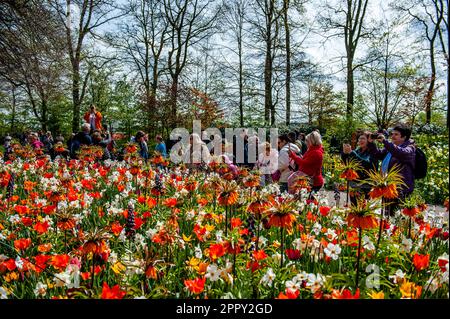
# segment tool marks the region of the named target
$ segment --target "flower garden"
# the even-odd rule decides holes
[[[203,170],[190,171],[184,166],[172,166],[156,157],[146,166],[131,152],[123,162],[97,161],[95,148],[85,148],[80,160],[60,160],[50,161],[23,150],[15,161],[6,163],[0,169],[0,298],[54,299],[77,298],[157,298],[358,299],[448,298],[448,198],[445,203],[446,211],[430,209],[420,197],[405,203],[396,217],[382,217],[382,200],[396,195],[395,175],[388,180],[385,188],[374,183],[370,201],[349,207],[339,207],[322,193],[308,200],[308,185],[299,184],[296,195],[280,195],[277,184],[259,187],[260,176],[255,172],[242,169],[236,177],[224,165],[214,164]],[[341,170],[340,177],[352,176]],[[430,187],[439,186],[431,178]],[[169,165],[163,171],[155,168]],[[446,187],[448,193],[448,165]]]

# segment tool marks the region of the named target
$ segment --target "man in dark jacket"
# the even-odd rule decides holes
[[[71,142],[70,149],[71,158],[77,158],[77,152],[81,147],[83,145],[92,145],[92,139],[90,135],[89,134],[91,128],[89,123],[84,123],[82,126],[82,130],[76,134],[73,138]]]
[[[382,160],[381,168],[384,173],[388,172],[394,165],[398,164],[400,168],[400,172],[399,173],[405,185],[399,186],[399,195],[397,199],[390,202],[388,208],[390,215],[392,215],[398,207],[399,202],[412,193],[414,189],[415,150],[416,152],[416,147],[414,142],[411,138],[411,129],[403,124],[397,124],[392,130],[390,134],[390,138],[392,142],[387,141],[382,133],[378,135],[377,141],[383,143],[384,147],[383,149],[378,149],[369,135],[369,152],[374,158]]]

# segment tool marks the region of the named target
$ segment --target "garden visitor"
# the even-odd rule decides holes
[[[84,123],[81,128],[81,131],[79,132],[74,136],[72,138],[69,146],[71,159],[72,158],[77,158],[76,153],[83,145],[88,145],[86,146],[92,145],[92,139],[90,135],[89,134],[91,130],[91,125],[88,123]]]
[[[156,139],[157,144],[155,148],[155,152],[156,151],[162,155],[165,159],[167,156],[167,151],[166,146],[161,135],[157,135],[155,139]]]
[[[11,136],[7,135],[5,138],[3,146],[5,151],[4,153],[4,157],[3,159],[5,162],[9,160],[9,155],[13,152],[11,143],[12,139]]]
[[[92,134],[92,139],[93,145],[102,147],[103,151],[103,154],[101,159],[104,160],[111,159],[111,156],[109,151],[107,147],[108,145],[111,141],[111,137],[109,133],[105,136],[101,136],[103,135],[98,131],[97,131]]]
[[[272,174],[277,170],[278,166],[278,151],[272,148],[270,142],[266,142],[260,145],[261,152],[260,152],[258,157],[257,166],[261,173],[261,186],[267,185],[272,182]]]
[[[294,150],[291,150],[289,153],[290,158],[295,161],[298,166],[298,170],[304,173],[312,178],[312,185],[311,192],[317,192],[323,187],[324,181],[322,174],[323,155],[324,151],[322,144],[322,139],[320,133],[316,130],[308,134],[305,139],[307,146],[307,150],[303,156],[298,156]]]
[[[289,153],[291,151],[295,153],[299,153],[300,149],[289,139],[288,135],[284,134],[278,137],[278,146],[279,150],[278,163],[278,170],[280,174],[279,180],[280,190],[282,192],[288,192],[288,178],[295,169],[295,164],[294,160],[290,158]]]
[[[245,161],[244,166],[249,167],[247,168],[252,169],[256,164],[258,160],[259,152],[258,147],[259,149],[259,139],[257,135],[252,135],[247,138],[246,148],[246,152],[244,153]]]
[[[139,153],[142,158],[146,161],[148,160],[149,156],[149,152],[147,143],[148,137],[149,136],[142,131],[138,131],[135,137],[135,141],[139,146]]]
[[[301,145],[301,152],[303,156],[306,152],[307,151],[306,136],[304,133],[299,133],[298,136],[298,140],[300,141]]]
[[[399,124],[394,127],[390,133],[391,142],[388,141],[383,134],[378,134],[377,141],[383,144],[384,148],[382,149],[378,149],[370,135],[368,141],[368,148],[371,156],[377,159],[382,160],[381,169],[383,173],[387,173],[395,164],[399,165],[399,173],[405,185],[398,185],[398,198],[387,202],[388,213],[392,216],[398,208],[399,202],[412,193],[414,189],[414,184],[415,154],[416,148],[415,143],[411,138],[411,129],[407,126],[403,124]]]
[[[361,165],[362,169],[355,172],[358,174],[358,182],[354,180],[350,181],[349,184],[350,187],[363,195],[365,199],[368,199],[368,195],[370,191],[371,186],[363,181],[368,178],[366,171],[376,169],[378,168],[378,161],[376,160],[370,155],[368,147],[368,138],[371,132],[366,132],[361,133],[361,131],[357,137],[357,143],[358,147],[354,150],[352,148],[350,144],[344,143],[342,148],[341,159],[346,163],[352,159]],[[350,200],[353,205],[357,204],[356,203],[357,197],[353,192],[350,192]]]
[[[42,150],[44,147],[44,145],[40,140],[37,133],[31,133],[29,136],[28,141],[29,139],[29,143],[33,149],[34,150]]]
[[[185,148],[185,152],[183,156],[183,162],[187,164],[188,167],[196,169],[200,168],[206,164],[208,164],[211,162],[212,158],[209,151],[207,146],[201,139],[199,135],[195,133],[191,133],[189,145]]]
[[[92,131],[98,130],[102,131],[103,129],[101,122],[103,117],[101,113],[100,112],[96,110],[96,106],[95,105],[91,105],[90,110],[85,113],[84,115],[84,119],[90,126],[91,133]]]

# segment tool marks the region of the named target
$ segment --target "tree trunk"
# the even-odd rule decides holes
[[[426,117],[426,124],[430,124],[431,122],[431,112],[432,114],[431,106],[434,93],[434,89],[436,76],[436,70],[434,52],[434,42],[433,40],[430,44],[430,54],[431,74],[431,78],[429,86],[427,91],[427,95],[425,107]]]
[[[271,39],[269,35],[266,41],[266,50],[265,67],[264,71],[265,93],[265,97],[264,120],[266,125],[272,124],[270,117],[271,113],[270,112],[272,108],[272,68],[271,45]]]
[[[171,93],[170,91],[171,97],[171,116],[170,125],[172,129],[176,128],[177,122],[177,106],[178,86],[178,74],[173,77],[171,88]]]
[[[286,53],[286,93],[285,91],[286,97],[286,125],[288,126],[290,125],[291,109],[291,92],[290,88],[291,82],[291,61],[290,57],[291,53],[290,44],[290,30],[288,22],[288,16],[289,0],[284,0],[284,23],[285,31]]]
[[[244,127],[243,110],[243,72],[242,51],[242,41],[241,34],[238,41],[238,45],[239,65],[239,105],[240,123],[241,127]]]
[[[264,123],[268,126],[270,123],[270,112],[272,104],[272,64],[271,51],[270,38],[266,42],[266,59],[264,69]]]
[[[42,112],[41,123],[41,127],[44,133],[48,132],[47,131],[48,125],[47,126],[48,122],[47,107],[47,102],[44,100],[42,100],[41,105]]]
[[[354,84],[353,63],[353,57],[348,55],[347,60],[347,106],[346,110],[347,120],[351,120],[353,116],[354,93]]]
[[[12,110],[11,125],[10,130],[12,134],[15,129],[15,125],[16,107],[16,96],[15,91],[16,89],[14,85],[12,87]]]
[[[75,64],[73,68],[72,83],[72,87],[73,109],[73,113],[72,132],[76,134],[79,130],[80,118],[80,109],[81,105],[80,96],[80,89],[79,85],[80,83],[79,64]]]

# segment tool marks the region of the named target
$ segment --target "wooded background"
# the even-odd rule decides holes
[[[191,127],[192,119],[201,119],[204,126],[234,126],[247,127],[276,126],[280,128],[317,127],[321,129],[331,129],[344,136],[358,127],[386,128],[400,120],[426,132],[445,131],[449,126],[448,95],[449,58],[448,1],[438,0],[326,0],[145,0],[121,1],[99,0],[67,0],[23,1],[0,1],[0,135],[17,133],[27,129],[39,129],[66,134],[78,131],[84,113],[93,102],[103,114],[106,123],[115,129],[133,135],[140,128],[152,134],[161,133],[167,136],[173,127]]]

